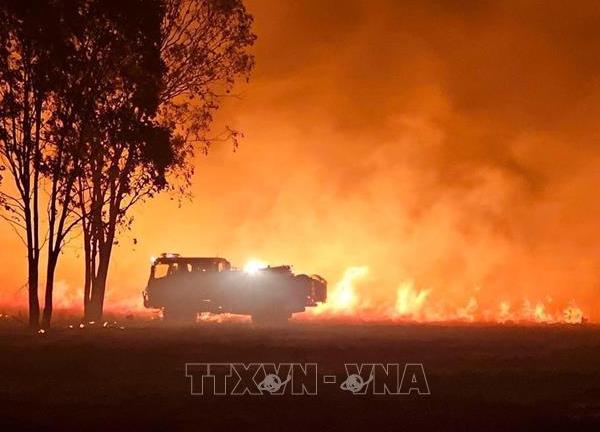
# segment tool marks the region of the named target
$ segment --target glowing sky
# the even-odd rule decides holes
[[[213,147],[207,157],[198,155],[192,202],[184,202],[181,207],[166,195],[138,208],[133,231],[122,236],[111,265],[108,301],[138,299],[146,281],[150,256],[167,250],[193,255],[221,255],[240,266],[251,257],[274,264],[293,264],[296,270],[321,274],[333,283],[340,280],[348,266],[366,266],[370,269],[359,288],[364,302],[394,305],[398,288],[409,281],[418,290],[429,290],[427,301],[454,308],[466,307],[473,298],[482,309],[502,303],[542,302],[550,309],[576,302],[592,319],[600,319],[600,201],[596,198],[600,177],[599,121],[600,115],[600,5],[596,2],[561,2],[327,1],[300,1],[252,0],[246,4],[255,17],[256,68],[249,84],[237,86],[237,96],[227,99],[214,127],[217,133],[226,123],[245,132],[240,148],[234,153],[228,144]],[[11,299],[26,280],[24,250],[6,224],[0,224],[3,265],[0,269],[1,292]],[[77,238],[69,246],[59,266],[58,278],[74,292],[82,282]]]

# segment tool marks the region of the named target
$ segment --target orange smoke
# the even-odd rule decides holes
[[[600,88],[597,84],[600,67],[600,10],[594,1],[578,1],[566,7],[550,2],[540,9],[530,2],[350,1],[328,2],[309,0],[298,2],[248,0],[248,9],[256,16],[256,69],[249,84],[238,87],[236,97],[228,98],[215,123],[215,137],[227,124],[245,133],[238,151],[217,143],[206,157],[198,155],[192,189],[193,201],[179,204],[169,196],[160,196],[135,209],[133,229],[121,233],[110,267],[107,306],[141,307],[140,293],[148,279],[148,256],[171,251],[193,256],[222,256],[241,267],[248,256],[259,256],[271,265],[292,264],[296,273],[319,274],[329,280],[329,303],[306,313],[307,319],[347,319],[405,321],[516,322],[575,322],[600,320],[600,202],[597,198],[600,160]],[[0,291],[5,302],[26,281],[25,252],[6,224],[0,224],[0,236],[5,250],[22,252],[4,255],[0,273]],[[59,262],[58,277],[75,289],[82,285],[81,248],[76,237]]]

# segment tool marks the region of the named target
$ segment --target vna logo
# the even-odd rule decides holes
[[[346,378],[341,384],[339,389],[347,391],[355,395],[364,395],[368,394],[383,395],[408,395],[412,394],[423,395],[429,395],[430,391],[429,386],[423,365],[419,363],[406,363],[402,369],[398,363],[380,364],[362,364],[350,363],[345,365],[346,373]]]

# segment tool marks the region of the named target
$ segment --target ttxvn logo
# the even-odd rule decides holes
[[[319,384],[330,385],[335,388],[356,395],[374,394],[379,395],[430,395],[430,390],[423,365],[419,363],[409,363],[402,365],[396,363],[380,364],[371,363],[367,364],[349,363],[345,364],[345,376],[319,374],[317,363],[186,363],[186,376],[190,379],[191,395],[253,395],[257,396],[268,395],[317,395]]]

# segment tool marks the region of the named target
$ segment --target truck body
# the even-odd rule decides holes
[[[293,274],[290,266],[265,267],[246,271],[235,269],[226,259],[217,257],[184,257],[174,254],[163,254],[158,258],[153,260],[147,286],[143,294],[145,307],[161,309],[165,320],[194,320],[197,314],[207,312],[215,314],[226,313],[248,315],[257,323],[278,323],[287,321],[294,313],[303,312],[308,307],[313,307],[327,299],[327,282],[318,275]]]

